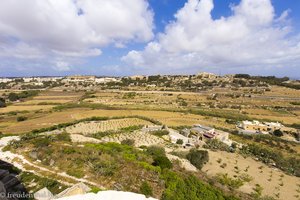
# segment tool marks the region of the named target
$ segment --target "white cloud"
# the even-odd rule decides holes
[[[231,5],[232,15],[228,17],[222,17],[218,19],[213,19],[211,13],[214,7],[213,0],[189,0],[175,15],[175,21],[170,22],[166,27],[164,33],[160,33],[157,40],[150,42],[143,51],[131,51],[121,59],[130,65],[138,66],[151,73],[156,72],[172,73],[212,69],[214,70],[234,68],[237,67],[259,67],[267,69],[269,66],[280,67],[287,65],[295,66],[300,63],[300,39],[296,36],[289,36],[292,30],[287,19],[288,11],[286,11],[278,18],[275,17],[275,12],[270,0],[242,0],[239,5]]]
[[[70,71],[71,67],[70,67],[69,63],[62,61],[57,61],[54,67],[53,68],[58,71]]]
[[[101,48],[108,45],[113,44],[118,45],[133,41],[136,42],[146,42],[152,39],[153,35],[153,13],[146,0],[131,0],[129,1],[119,0],[23,0],[0,0],[0,40],[1,50],[0,57],[16,57],[22,59],[44,57],[51,59],[74,57],[82,57],[97,56],[101,55]]]

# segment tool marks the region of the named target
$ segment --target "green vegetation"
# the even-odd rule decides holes
[[[204,148],[214,150],[218,150],[230,152],[230,147],[222,142],[216,139],[210,139],[212,140],[208,140],[205,145],[203,145]]]
[[[71,140],[70,134],[69,134],[65,132],[64,132],[60,134],[57,134],[56,136],[56,140],[61,141],[63,141],[70,142]]]
[[[13,101],[11,102],[15,101],[31,97],[38,95],[39,91],[34,90],[30,90],[28,91],[24,91],[20,93],[9,93],[8,96],[9,101]]]
[[[237,74],[236,73],[235,78],[241,78],[254,80],[260,82],[264,82],[271,85],[275,85],[282,86],[295,89],[300,89],[300,85],[299,85],[288,83],[285,82],[291,80],[287,77],[280,78],[273,76],[251,76],[247,74]]]
[[[218,182],[229,187],[231,189],[237,189],[243,185],[244,183],[244,181],[239,178],[234,179],[229,177],[228,174],[224,174],[220,173],[218,175],[217,173],[217,178]]]
[[[176,142],[176,144],[181,145],[183,144],[183,140],[182,139],[178,139]]]
[[[27,186],[27,189],[35,192],[45,187],[47,187],[52,193],[57,194],[61,192],[67,188],[68,187],[64,185],[55,180],[50,179],[43,177],[41,177],[29,172],[22,172],[19,176],[22,183]],[[32,183],[34,182],[35,184]]]
[[[163,171],[163,169],[168,169],[172,168],[172,164],[170,160],[166,157],[166,155],[165,151],[163,147],[155,146],[148,146],[146,150],[147,153],[152,156],[153,160],[153,161],[152,165],[160,167]]]
[[[253,191],[252,195],[254,198],[258,198],[262,196],[263,187],[258,184],[256,184],[254,190],[253,188],[254,193]]]
[[[164,169],[168,169],[172,168],[173,165],[172,164],[170,160],[165,156],[154,156],[152,165],[157,166],[159,166],[162,170]]]
[[[141,186],[140,189],[141,194],[144,194],[146,197],[154,195],[153,194],[152,187],[145,181],[144,181]]]
[[[122,141],[121,142],[122,145],[134,146],[135,142],[133,139],[126,139]]]
[[[156,136],[161,137],[165,135],[168,135],[169,133],[169,131],[165,130],[160,130],[156,131],[153,131],[150,133]]]
[[[209,159],[208,152],[206,151],[201,150],[191,149],[189,153],[188,153],[186,157],[187,157],[187,158],[190,162],[193,165],[198,169],[202,169],[203,165],[209,161]]]
[[[5,99],[0,97],[0,109],[2,107],[6,107],[6,103]]]
[[[283,132],[282,131],[278,129],[279,130],[275,130],[273,133],[274,136],[281,137],[283,136]]]
[[[225,195],[219,190],[216,189],[211,186],[206,184],[201,181],[196,177],[192,175],[185,175],[183,176],[171,171],[165,171],[162,175],[162,177],[165,182],[166,188],[163,194],[161,199],[164,200],[184,200],[182,199],[197,200],[237,200],[237,198],[233,197],[229,197]]]
[[[26,121],[28,118],[24,116],[18,116],[17,118],[17,122],[19,122]]]
[[[134,99],[136,95],[136,93],[134,92],[128,92],[130,93],[126,93],[123,95],[123,99]]]

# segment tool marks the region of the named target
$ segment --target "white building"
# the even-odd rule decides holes
[[[7,83],[13,81],[13,79],[7,78],[0,78],[0,83]]]
[[[183,141],[183,145],[190,144],[190,142],[189,138],[184,136],[185,135],[182,135],[178,132],[172,129],[169,129],[169,136],[172,143],[176,144],[178,140],[182,140]]]
[[[110,77],[104,77],[102,78],[96,78],[95,81],[97,83],[103,83],[114,82],[118,82],[118,79]]]

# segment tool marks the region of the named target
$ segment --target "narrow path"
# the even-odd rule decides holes
[[[46,176],[42,174],[45,173],[53,174],[54,177],[57,176],[74,181],[75,182],[81,182],[98,187],[101,189],[106,189],[97,183],[96,183],[83,178],[77,178],[69,175],[64,172],[56,172],[40,166],[29,161],[23,156],[21,155],[15,154],[9,151],[2,151],[5,146],[9,144],[10,141],[15,140],[19,140],[19,136],[14,136],[10,137],[5,137],[0,139],[0,159],[4,161],[12,164],[18,168],[23,171],[30,172],[36,175],[41,176]],[[30,170],[26,169],[25,165],[29,165],[29,166],[37,169],[42,173],[39,173],[34,170]],[[71,185],[73,184],[62,180],[57,180],[57,181],[67,185]]]

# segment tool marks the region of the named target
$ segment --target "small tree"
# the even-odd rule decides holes
[[[278,130],[274,130],[273,135],[277,136],[278,137],[282,137],[283,136],[283,132],[281,130],[277,129]]]
[[[19,122],[27,120],[28,118],[24,116],[20,116],[18,117],[17,118],[18,123]]]
[[[19,96],[15,93],[9,93],[8,98],[10,101],[15,101],[19,100]]]
[[[5,99],[1,98],[0,99],[0,109],[2,107],[6,107]]]
[[[176,144],[182,145],[183,144],[183,140],[182,139],[178,139],[176,142]]]
[[[203,165],[208,162],[209,158],[208,153],[208,151],[201,150],[191,149],[189,153],[187,154],[187,158],[191,163],[193,165],[198,169],[202,169]]]
[[[158,166],[162,169],[168,169],[172,168],[173,165],[172,164],[170,160],[165,156],[155,156],[153,160],[154,160],[153,164],[154,166]]]

